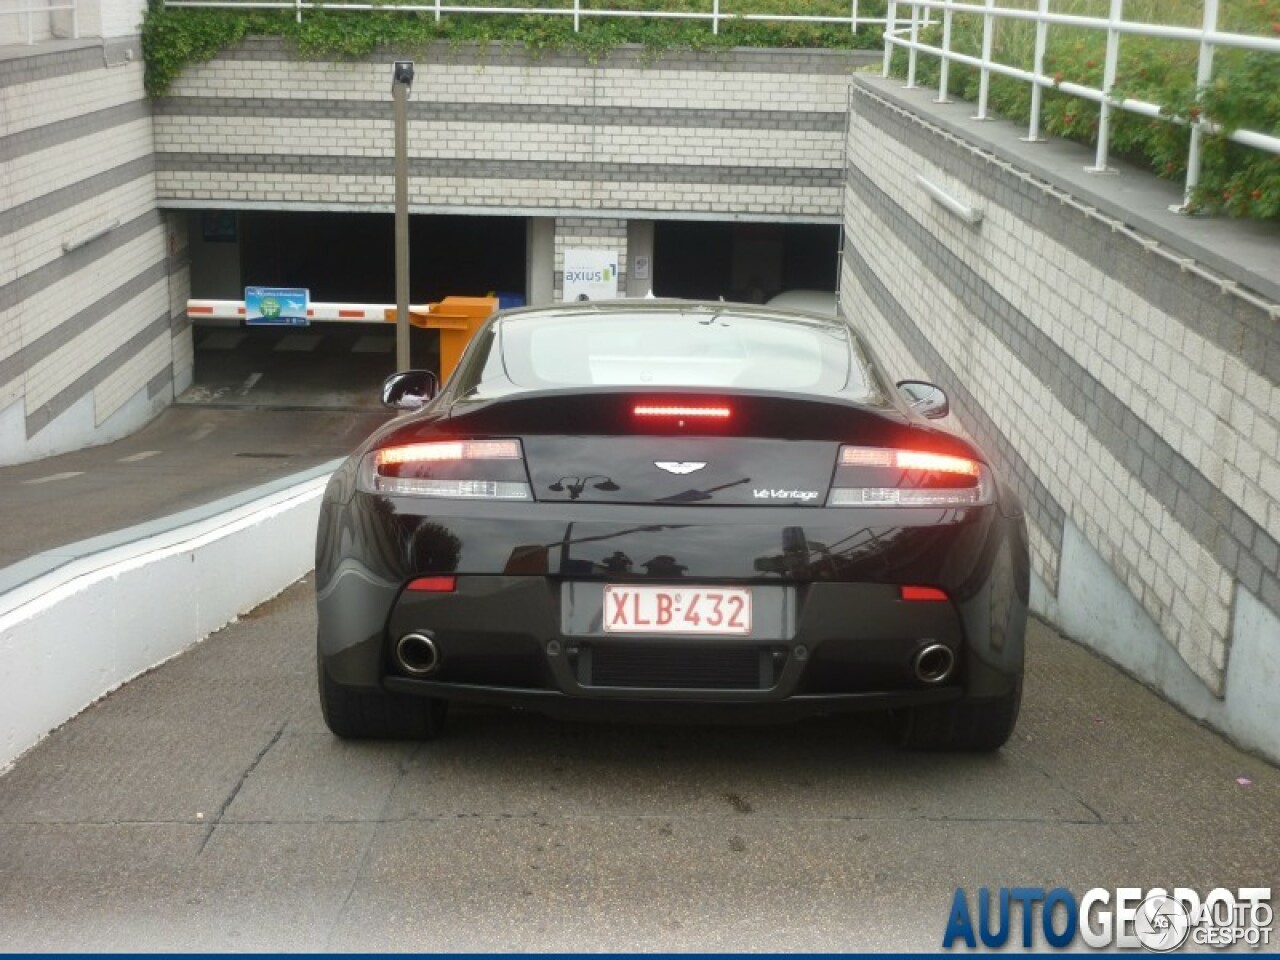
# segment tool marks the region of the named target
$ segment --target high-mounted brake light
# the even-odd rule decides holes
[[[900,586],[900,593],[902,601],[921,602],[931,602],[948,601],[948,596],[943,590],[933,587],[908,585]]]
[[[449,593],[456,591],[456,576],[429,576],[416,578],[409,583],[407,589],[414,592]]]
[[[370,493],[462,499],[532,500],[532,495],[524,465],[521,444],[517,439],[432,441],[392,446],[370,452],[362,462],[358,481],[360,489]]]
[[[951,507],[975,506],[991,502],[993,486],[988,468],[979,461],[965,457],[919,450],[853,446],[845,446],[840,449],[834,481],[828,499],[828,506],[928,506]]]
[[[700,418],[721,419],[728,419],[731,414],[730,408],[726,406],[640,405],[636,405],[634,409],[634,415],[641,417]]]

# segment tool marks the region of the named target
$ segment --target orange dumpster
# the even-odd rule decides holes
[[[498,308],[498,298],[492,297],[449,296],[437,303],[410,307],[410,323],[420,328],[440,330],[440,378],[442,383],[448,379],[456,367],[467,345],[478,329]],[[396,320],[396,309],[388,309],[384,315],[390,323]]]

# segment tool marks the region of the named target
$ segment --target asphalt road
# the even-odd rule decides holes
[[[175,513],[347,455],[391,415],[387,411],[217,408],[179,405],[167,409],[155,421],[122,441],[37,461],[0,468],[0,516],[4,516],[4,534],[0,539],[0,568],[41,552]]]
[[[116,691],[55,732],[0,779],[0,950],[937,950],[956,886],[1066,886],[1078,894],[1094,886],[1280,886],[1280,770],[1229,746],[1093,655],[1033,624],[1024,712],[1013,742],[994,757],[918,755],[896,751],[876,718],[829,718],[776,728],[574,726],[514,712],[457,711],[448,738],[432,744],[342,743],[324,729],[314,694],[312,587],[305,580],[190,651]]]

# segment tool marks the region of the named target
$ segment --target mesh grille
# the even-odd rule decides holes
[[[711,648],[659,647],[630,644],[608,644],[594,647],[591,651],[590,685],[609,687],[699,689],[762,689],[762,651],[754,647],[717,647]]]

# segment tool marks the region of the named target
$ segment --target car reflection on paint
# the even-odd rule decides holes
[[[748,305],[645,300],[524,309],[496,315],[477,333],[452,379],[438,392],[432,374],[409,370],[387,380],[383,402],[414,411],[379,430],[334,474],[323,499],[317,548],[318,666],[321,705],[330,730],[342,737],[432,737],[441,732],[449,703],[461,701],[535,709],[556,715],[635,719],[780,720],[859,709],[892,709],[905,745],[928,749],[993,750],[1007,741],[1019,712],[1029,575],[1025,521],[1016,499],[977,446],[937,422],[949,412],[943,391],[925,382],[888,380],[857,333],[841,319]]]

